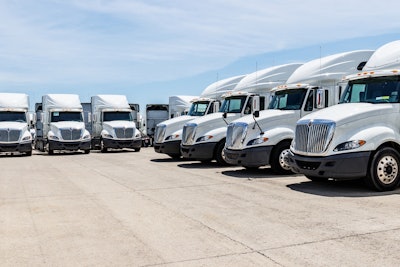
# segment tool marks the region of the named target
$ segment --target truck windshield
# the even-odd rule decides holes
[[[192,104],[189,112],[188,115],[193,116],[201,116],[205,115],[206,112],[209,105],[209,103],[208,101],[205,101],[201,102],[195,102]]]
[[[51,112],[51,122],[68,121],[72,121],[83,122],[82,112]]]
[[[341,99],[340,103],[358,103],[362,102],[373,103],[399,103],[400,87],[400,82],[398,76],[391,77],[381,77],[364,79],[360,80],[350,81]]]
[[[0,121],[5,122],[3,121],[11,122],[9,121],[22,122],[26,122],[26,117],[24,112],[15,112],[4,111],[0,112]]]
[[[132,121],[132,116],[131,112],[116,112],[112,111],[114,112],[104,112],[103,115],[103,121]]]
[[[269,109],[291,110],[297,110],[301,109],[302,104],[304,100],[307,90],[308,89],[297,89],[295,90],[286,90],[278,91],[274,94],[268,108]]]
[[[223,102],[221,107],[219,111],[221,112],[232,113],[241,113],[242,109],[245,104],[247,97],[248,96],[233,96],[235,97],[230,97],[225,99]]]

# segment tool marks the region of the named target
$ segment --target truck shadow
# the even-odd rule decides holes
[[[63,151],[61,152],[55,152],[54,154],[50,155],[46,152],[35,152],[35,155],[40,156],[47,156],[51,157],[64,156],[70,156],[75,155],[73,156],[80,155],[88,155],[81,151]]]
[[[368,197],[390,195],[396,194],[400,194],[400,190],[399,188],[393,191],[385,192],[380,192],[374,191],[366,186],[360,178],[359,180],[337,181],[332,180],[321,182],[317,182],[309,181],[293,184],[286,185],[292,190],[304,193],[309,194],[317,195],[327,197]]]
[[[248,179],[261,179],[270,178],[268,179],[275,178],[280,178],[281,176],[275,173],[271,170],[272,169],[268,167],[266,168],[250,169],[242,168],[234,170],[231,170],[223,171],[222,174],[229,176],[233,178]]]
[[[173,158],[167,157],[169,158],[164,158],[152,159],[150,160],[151,162],[164,163],[181,162],[184,162],[191,161],[190,159],[178,158]]]
[[[189,163],[178,164],[178,167],[190,169],[206,169],[215,168],[219,168],[236,167],[234,166],[225,166],[221,165],[218,163],[213,161],[207,162],[202,162],[190,160],[193,162]]]

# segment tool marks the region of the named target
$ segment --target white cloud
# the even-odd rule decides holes
[[[2,0],[0,4],[0,16],[2,20],[0,27],[0,75],[0,82],[5,77],[13,77],[8,80],[51,82],[64,81],[104,82],[121,81],[137,83],[178,78],[221,67],[241,57],[254,54],[315,44],[349,38],[393,32],[400,28],[400,20],[396,19],[400,3],[396,1],[365,2],[360,0],[352,1],[309,1],[217,0],[192,1],[176,0],[167,1],[101,0],[72,1],[52,0],[10,1]]]

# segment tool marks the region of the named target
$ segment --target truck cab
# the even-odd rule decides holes
[[[31,123],[29,118],[30,118],[28,111],[29,107],[29,99],[26,94],[8,93],[0,93],[0,152],[8,152],[15,153],[13,152],[23,153],[28,156],[32,156],[32,136],[30,132]]]
[[[46,151],[50,154],[54,154],[55,150],[62,151],[60,150],[74,151],[83,150],[86,154],[90,153],[91,143],[91,137],[89,132],[85,127],[83,112],[83,109],[78,95],[66,94],[50,94],[42,97],[42,103],[37,105],[37,114],[36,131],[35,148],[43,152]]]

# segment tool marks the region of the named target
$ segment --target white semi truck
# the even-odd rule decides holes
[[[248,75],[240,81],[233,91],[224,95],[224,100],[219,112],[201,117],[186,123],[183,129],[181,148],[182,157],[189,159],[198,160],[205,162],[215,159],[220,164],[226,164],[223,149],[225,145],[226,128],[229,123],[240,117],[262,110],[268,105],[270,96],[270,90],[280,84],[285,83],[287,79],[301,64],[295,63],[271,67]]]
[[[78,95],[72,94],[50,94],[42,96],[42,103],[36,105],[37,120],[35,125],[36,129],[35,148],[43,152],[47,150],[48,154],[54,154],[54,150],[63,150],[74,151],[83,150],[86,154],[90,153],[91,145],[91,137],[89,131],[85,129],[85,126],[83,116],[83,109]]]
[[[92,118],[91,122],[92,138],[92,148],[101,150],[101,152],[107,152],[108,148],[115,149],[129,148],[140,152],[142,140],[140,131],[136,127],[134,119],[134,113],[125,95],[97,95],[91,97],[91,108]]]
[[[376,50],[364,67],[362,72],[347,76],[345,79],[348,83],[339,104],[306,116],[297,122],[295,136],[289,154],[289,164],[294,172],[303,174],[310,179],[319,181],[331,178],[336,179],[350,179],[363,178],[369,186],[378,191],[384,191],[396,189],[400,182],[400,134],[399,130],[400,114],[400,41],[396,41],[387,44]]]
[[[224,151],[227,163],[234,165],[240,165],[246,168],[256,168],[269,164],[274,172],[280,174],[291,173],[290,167],[287,163],[287,154],[294,135],[297,120],[305,115],[315,111],[338,103],[342,86],[339,84],[344,76],[357,71],[357,67],[365,63],[374,52],[369,50],[358,50],[332,55],[310,61],[299,67],[288,79],[285,84],[272,89],[272,99],[267,110],[259,112],[259,118],[252,115],[245,116],[234,121],[228,126],[227,131],[226,145]]]
[[[32,154],[32,136],[30,132],[30,128],[31,124],[30,117],[28,112],[29,108],[29,98],[27,94],[11,93],[0,93],[0,152],[19,152],[31,156]]]
[[[192,103],[189,111],[187,115],[176,117],[162,122],[157,125],[155,136],[154,148],[156,152],[166,154],[173,158],[180,158],[181,156],[180,146],[182,138],[182,131],[185,123],[198,117],[213,113],[218,111],[223,94],[232,90],[246,75],[240,75],[218,81],[211,84],[205,88],[199,97],[192,99]]]

